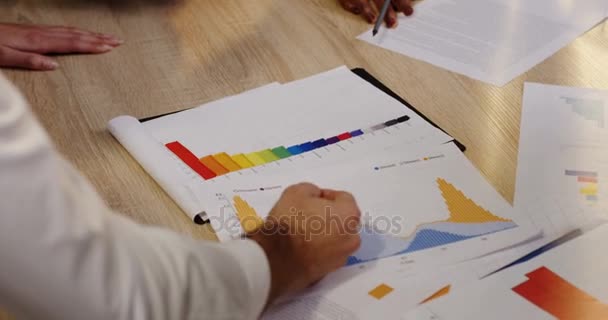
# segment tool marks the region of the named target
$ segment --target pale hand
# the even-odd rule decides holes
[[[36,70],[55,70],[59,64],[47,54],[95,54],[108,52],[124,42],[113,36],[78,29],[73,27],[6,24],[0,23],[0,67],[9,67]]]

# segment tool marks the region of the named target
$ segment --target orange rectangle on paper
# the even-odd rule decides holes
[[[578,176],[577,178],[578,182],[584,182],[593,183],[597,183],[598,181],[596,177],[592,177]]]
[[[229,172],[226,168],[221,165],[218,161],[213,158],[213,156],[207,156],[199,160],[207,167],[219,176],[219,175],[223,175]]]
[[[527,274],[528,280],[513,288],[512,290],[539,308],[559,319],[608,319],[608,306],[586,292],[578,288],[549,269],[545,267],[541,267]]]
[[[231,172],[241,170],[242,168],[235,162],[233,160],[228,154],[224,153],[218,153],[213,156],[214,159],[218,162],[225,168]]]
[[[370,291],[368,294],[373,297],[379,300],[383,299],[383,298],[394,290],[393,288],[385,284],[380,284],[380,285]]]

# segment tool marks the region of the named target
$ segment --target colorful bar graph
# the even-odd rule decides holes
[[[279,159],[270,149],[266,149],[258,152],[256,153],[265,161],[263,162],[267,163],[279,160]]]
[[[287,148],[288,152],[293,155],[296,155],[300,154],[304,152],[300,147],[299,145],[295,145],[297,146],[292,146]]]
[[[237,171],[242,169],[242,167],[231,158],[228,154],[224,153],[219,153],[213,156],[213,158],[221,165],[229,171],[232,172]]]
[[[327,137],[326,141],[328,145],[334,144],[340,142],[338,141],[342,141],[336,136],[328,138]]]
[[[212,171],[218,176],[226,174],[230,172],[229,170],[224,167],[212,156],[207,156],[205,157],[200,159],[201,164],[202,163],[208,168]]]
[[[216,177],[215,173],[200,162],[198,158],[179,142],[175,141],[176,142],[167,143],[166,147],[171,151],[187,165],[204,179],[207,180]]]
[[[350,132],[351,136],[352,137],[356,137],[364,134],[365,133],[361,130],[357,130]]]
[[[278,158],[282,159],[290,157],[292,155],[285,147],[281,146],[271,150]]]
[[[253,152],[245,155],[248,160],[256,166],[262,165],[266,163],[266,161],[262,158],[261,158],[259,154],[255,152]]]
[[[369,133],[402,123],[409,120],[409,116],[405,115],[367,128],[342,133],[338,135],[324,139],[319,139],[288,147],[282,146],[277,147],[244,154],[240,153],[231,156],[225,152],[221,152],[213,155],[206,155],[200,159],[177,141],[169,143],[166,146],[185,163],[196,172],[205,180],[236,171],[257,166],[287,158],[307,152]]]
[[[230,157],[243,169],[252,167],[255,165],[251,162],[250,162],[244,154],[237,154]]]
[[[530,279],[511,289],[513,291],[539,308],[550,314],[558,319],[608,319],[608,306],[582,290],[578,288],[549,269],[545,267],[541,267],[525,275]]]
[[[352,138],[352,135],[348,132],[344,133],[343,133],[337,136],[337,138],[341,141],[346,140]]]
[[[299,148],[304,152],[307,152],[313,150],[314,148],[314,146],[312,142],[307,142],[300,145],[299,144]]]

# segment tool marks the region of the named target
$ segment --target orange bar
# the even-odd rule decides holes
[[[235,162],[232,159],[228,154],[224,153],[218,153],[213,156],[213,158],[225,168],[231,172],[241,170],[242,168]]]
[[[228,170],[224,167],[217,161],[212,157],[214,156],[207,156],[199,160],[208,168],[214,172],[217,176],[223,175],[229,173],[229,170]]]
[[[570,283],[544,266],[527,274],[529,280],[511,289],[536,306],[559,319],[608,319],[608,306]]]

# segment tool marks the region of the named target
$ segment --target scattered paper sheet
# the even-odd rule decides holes
[[[502,86],[552,55],[560,49],[603,20],[606,16],[606,0],[568,0],[560,1],[548,0],[526,1],[488,0],[428,0],[417,5],[415,14],[411,17],[401,17],[397,28],[393,30],[382,28],[374,38],[370,30],[362,34],[357,38],[373,44],[494,85]]]

